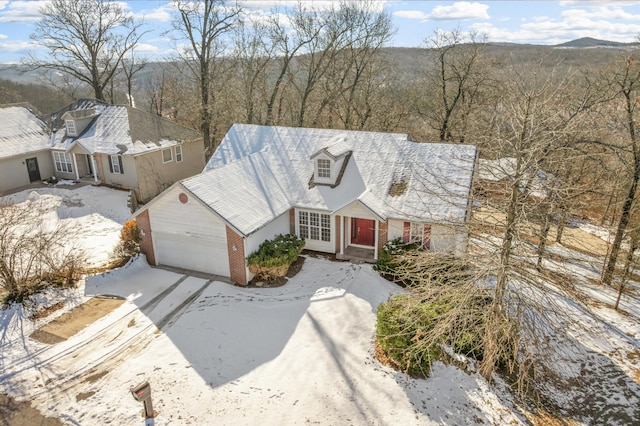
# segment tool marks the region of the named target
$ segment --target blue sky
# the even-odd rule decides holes
[[[376,1],[378,6],[386,8],[392,15],[396,33],[391,44],[397,46],[415,47],[424,45],[424,40],[438,30],[449,30],[457,28],[463,31],[475,31],[487,34],[489,41],[540,44],[556,44],[583,37],[587,37],[624,42],[634,42],[640,34],[640,1],[502,1],[389,1]],[[34,24],[39,18],[38,9],[44,2],[35,0],[25,1],[0,0],[0,62],[16,62],[31,50],[42,57],[43,52],[28,40]],[[169,24],[172,9],[170,1],[121,1],[136,17],[144,19],[150,32],[143,39],[139,52],[151,58],[165,58],[172,55],[170,45],[162,34]],[[274,5],[293,5],[296,1],[240,0],[241,4],[253,14],[268,13]],[[328,7],[332,2],[327,0],[306,0],[318,7]]]

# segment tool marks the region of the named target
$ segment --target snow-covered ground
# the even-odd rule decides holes
[[[246,288],[149,267],[142,256],[122,268],[86,278],[76,289],[37,295],[38,306],[49,306],[63,300],[64,308],[34,321],[28,319],[33,310],[16,304],[0,313],[0,392],[30,402],[42,413],[78,425],[119,424],[145,424],[140,415],[143,406],[131,397],[129,388],[147,379],[151,384],[157,425],[352,424],[356,425],[521,424],[526,422],[499,381],[489,386],[483,378],[437,362],[429,379],[413,380],[380,364],[373,355],[376,307],[401,289],[379,277],[370,266],[306,257],[303,269],[284,286],[276,288]],[[613,292],[594,286],[583,288],[593,297],[598,321],[583,315],[575,304],[566,304],[581,319],[552,343],[573,342],[557,361],[557,373],[578,385],[569,388],[549,390],[557,401],[566,400],[569,415],[584,406],[584,424],[628,424],[639,419],[640,307],[637,298],[624,297],[624,315],[608,308]],[[115,247],[121,225],[128,216],[124,192],[86,186],[73,191],[58,189],[37,190],[41,197],[50,196],[62,220],[77,220],[85,229],[78,239],[96,254],[96,263]],[[100,293],[125,297],[127,302],[62,343],[47,346],[28,337],[36,328]],[[28,192],[14,195],[16,203],[37,196]],[[580,267],[587,271],[589,259]]]

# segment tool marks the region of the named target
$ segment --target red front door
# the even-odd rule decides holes
[[[369,246],[373,247],[375,242],[375,221],[373,220],[356,218],[351,218],[351,243],[365,246]]]

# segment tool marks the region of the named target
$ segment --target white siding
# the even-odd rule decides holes
[[[258,231],[246,238],[245,243],[245,254],[248,256],[257,250],[260,244],[266,240],[272,239],[279,234],[287,234],[290,232],[289,213],[288,211],[283,214]]]
[[[388,235],[387,240],[389,241],[398,238],[402,239],[404,230],[404,221],[394,220],[388,220]]]
[[[0,194],[13,189],[30,184],[29,174],[26,164],[26,158],[37,158],[41,180],[47,179],[53,176],[53,168],[50,150],[37,152],[29,153],[7,159],[0,159],[0,168],[2,171],[2,177],[0,180]]]
[[[183,204],[179,201],[178,196],[184,190],[178,185],[162,195],[149,209],[149,215],[152,230],[163,232],[210,239],[226,242],[226,227],[224,222],[220,219],[211,211],[198,202],[194,197],[187,193],[188,199],[187,203]]]
[[[149,217],[153,238],[154,251],[157,263],[177,267],[225,276],[230,276],[229,259],[227,249],[226,224],[213,213],[185,191],[187,202],[183,204],[178,197],[184,190],[178,185],[161,195],[159,199],[149,209]]]
[[[434,224],[431,230],[431,251],[448,252],[453,253],[459,256],[464,254],[466,249],[467,237],[467,229],[463,226],[458,226],[458,227]]]

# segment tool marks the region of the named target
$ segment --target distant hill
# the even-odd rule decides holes
[[[555,45],[554,47],[573,48],[591,48],[595,47],[616,48],[626,48],[635,46],[639,46],[637,42],[628,43],[624,43],[597,39],[589,37],[584,37],[582,38],[563,43]]]

